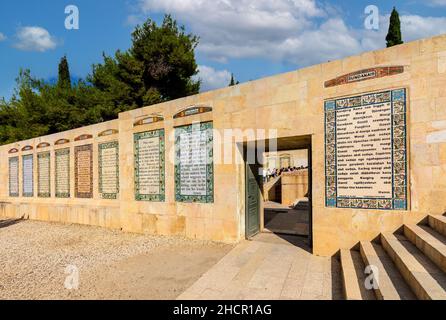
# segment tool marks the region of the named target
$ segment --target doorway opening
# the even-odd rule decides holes
[[[259,153],[255,150],[257,156],[254,164],[246,162],[246,213],[245,222],[246,238],[251,238],[260,233],[273,233],[279,236],[288,237],[298,237],[304,239],[308,246],[312,248],[312,208],[311,185],[312,178],[311,169],[311,136],[277,138],[277,146],[269,148],[269,141],[265,141],[260,144],[265,146],[263,153]],[[245,156],[249,149],[245,144]]]
[[[309,207],[308,188],[309,184],[308,171],[308,149],[291,150],[274,152],[266,152],[264,156],[265,162],[263,169],[263,183],[264,231],[268,232],[309,237]]]

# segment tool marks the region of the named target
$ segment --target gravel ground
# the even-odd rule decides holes
[[[0,220],[0,299],[166,299],[175,298],[230,250],[232,246],[210,242],[189,240],[178,237],[166,237],[131,234],[89,226],[69,225],[32,221],[20,221],[12,224],[10,220]],[[79,273],[79,290],[67,290],[64,284],[68,275],[66,271],[67,266],[75,266]],[[169,270],[169,278],[163,277],[164,270]]]

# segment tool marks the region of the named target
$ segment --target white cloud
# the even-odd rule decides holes
[[[446,32],[446,18],[442,17],[425,17],[414,15],[406,15],[401,17],[402,29],[402,34],[406,41],[410,41],[422,38],[441,34]],[[388,29],[388,23],[387,26]]]
[[[199,73],[194,78],[202,80],[201,91],[206,91],[225,87],[229,85],[231,77],[231,73],[226,70],[216,70],[211,67],[203,65],[198,65]]]
[[[188,29],[200,36],[200,43],[197,50],[215,61],[224,62],[231,58],[263,58],[269,60],[292,63],[300,67],[336,59],[366,51],[385,47],[385,38],[388,28],[389,15],[380,18],[380,31],[371,31],[363,29],[354,29],[346,23],[337,9],[327,5],[320,5],[314,0],[163,0],[139,0],[140,10],[146,14],[157,12],[170,13],[181,22],[186,24]],[[403,39],[405,42],[446,32],[446,18],[425,17],[414,15],[401,15]],[[432,0],[431,2],[442,3],[446,0]]]
[[[128,14],[126,21],[125,20],[125,25],[131,26],[135,26],[144,22],[144,20],[140,15],[136,14],[130,14],[129,16]]]
[[[41,27],[34,26],[20,27],[16,35],[17,40],[14,47],[20,50],[27,51],[33,51],[44,52],[56,48],[57,44],[56,39],[45,29]]]
[[[441,34],[446,33],[446,18],[441,17],[424,17],[416,15],[402,15],[400,17],[401,23],[402,37],[405,42],[408,42]],[[363,31],[360,33],[361,45],[364,51],[372,50],[385,47],[385,38],[388,32],[390,15],[380,16],[380,27],[379,31]]]
[[[436,7],[441,6],[446,6],[446,0],[427,0],[426,3],[430,6]]]
[[[7,37],[2,33],[0,31],[0,42],[6,40]]]

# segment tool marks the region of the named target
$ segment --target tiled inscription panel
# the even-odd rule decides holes
[[[64,149],[60,149],[55,151],[55,177],[56,197],[61,198],[70,198],[70,151],[69,147]]]
[[[75,188],[76,198],[93,198],[93,144],[78,146],[75,147]]]
[[[213,127],[212,122],[204,123],[179,127],[175,129],[175,151],[176,155],[175,164],[175,190],[176,200],[180,202],[193,202],[212,203],[214,199],[213,154]]]
[[[38,178],[38,197],[44,197],[46,198],[51,196],[50,185],[50,152],[38,153],[37,157],[38,161],[37,160]]]
[[[99,145],[99,153],[98,157],[99,165],[99,191],[101,198],[106,199],[116,199],[119,192],[119,152],[118,141],[104,143]]]
[[[134,134],[135,166],[135,199],[141,201],[150,201],[161,202],[165,201],[165,150],[164,129],[151,131]]]
[[[19,158],[17,157],[11,157],[13,158],[9,158],[9,195],[12,197],[18,197],[19,195]]]
[[[34,166],[33,160],[33,156],[32,154],[30,155],[24,155],[22,156],[23,172],[23,177],[22,175],[23,183],[23,197],[33,197],[34,193],[33,186],[33,164]]]
[[[380,92],[353,97],[349,97],[325,102],[325,133],[326,165],[326,205],[329,207],[406,210],[408,205],[407,198],[406,104],[406,89],[397,90]]]

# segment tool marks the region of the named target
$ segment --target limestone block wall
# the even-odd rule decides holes
[[[308,196],[308,170],[299,170],[301,171],[292,172],[288,173],[286,172],[282,174],[281,184],[282,190],[282,204],[289,206],[296,202],[296,200],[301,199]]]
[[[443,214],[446,210],[446,38],[444,35],[318,65],[271,77],[123,113],[114,121],[0,147],[0,214],[8,216],[26,215],[36,219],[101,225],[112,228],[121,228],[126,231],[184,235],[192,238],[237,241],[245,237],[245,167],[243,162],[214,160],[214,198],[212,203],[186,203],[176,201],[174,163],[166,159],[173,151],[175,127],[212,120],[214,131],[223,136],[227,129],[254,129],[277,130],[277,136],[285,138],[311,136],[311,172],[313,227],[313,252],[318,255],[332,255],[340,248],[350,248],[361,240],[371,240],[381,232],[394,231],[404,223],[417,222],[428,214]],[[405,88],[407,92],[408,210],[390,210],[331,208],[325,205],[325,101],[343,97],[400,88]],[[39,199],[35,192],[33,197],[8,197],[8,166],[9,150],[30,145],[33,151],[19,151],[18,156],[28,153],[36,155],[36,146],[43,141],[51,144],[48,148],[52,153],[58,147],[53,144],[60,139],[68,139],[72,158],[75,145],[93,144],[93,169],[94,185],[92,199],[76,199],[71,185],[71,197],[67,199]],[[136,201],[134,191],[134,156],[133,133],[164,128],[166,139],[165,202]],[[99,140],[119,140],[119,171],[120,175],[119,194],[116,200],[101,199],[98,194],[97,169],[97,145]],[[396,75],[325,87],[325,81],[359,70],[388,66],[404,66],[404,72]],[[235,138],[230,144],[233,160],[242,156],[241,143],[257,139],[248,135]],[[185,108],[200,105],[211,107],[213,111],[174,119],[176,114]],[[213,138],[214,158],[218,158],[224,148],[224,140]],[[135,123],[154,114],[161,115],[165,120],[136,126]],[[99,137],[99,133],[109,129],[117,130],[114,136]],[[81,134],[92,134],[92,139],[75,141]]]
[[[143,109],[121,114],[119,119],[109,122],[16,143],[0,147],[0,153],[5,156],[0,160],[0,217],[24,218],[65,223],[76,223],[118,229],[129,232],[144,233],[163,235],[178,235],[198,239],[210,239],[218,241],[232,242],[240,240],[240,221],[236,208],[240,204],[235,186],[239,178],[235,173],[235,164],[226,164],[214,163],[213,185],[218,186],[214,192],[213,201],[209,203],[176,202],[175,193],[174,159],[175,153],[175,128],[185,125],[210,122],[219,125],[219,121],[214,121],[213,112],[194,115],[188,117],[173,119],[174,115],[185,108],[184,104],[167,109],[165,105],[159,105],[149,111]],[[142,133],[160,129],[165,129],[165,199],[161,201],[143,201],[135,199],[135,157],[134,134]],[[119,192],[114,199],[103,199],[99,193],[99,174],[98,145],[107,142],[119,142]],[[75,184],[75,147],[93,145],[93,193],[91,198],[81,199],[76,195]],[[55,154],[58,149],[70,149],[70,197],[57,199],[55,185]],[[47,198],[40,197],[37,192],[37,154],[49,151],[51,155],[51,197]],[[33,175],[34,193],[32,197],[25,197],[23,190],[23,155],[33,155],[34,159]],[[9,196],[9,160],[13,157],[19,157],[19,196]],[[216,137],[213,143],[214,154],[218,154],[223,142]],[[162,115],[160,122],[144,121],[152,118],[153,114]],[[48,143],[44,148],[37,148],[42,143]],[[86,134],[87,139],[78,139]]]
[[[281,196],[282,190],[282,177],[278,177],[273,179],[272,179],[263,185],[263,201],[268,202],[266,201],[278,202],[278,203],[282,201],[282,194]]]
[[[0,217],[26,218],[44,221],[51,221],[65,223],[73,223],[98,226],[115,229],[121,228],[119,202],[115,200],[100,199],[98,192],[98,144],[117,140],[119,136],[117,133],[118,121],[116,120],[74,130],[20,142],[1,147],[0,176],[1,185],[0,190]],[[74,147],[93,144],[93,194],[91,199],[75,198],[74,165]],[[55,162],[55,150],[70,149],[70,198],[59,198],[55,196],[56,191],[54,174]],[[46,198],[38,196],[37,161],[37,154],[50,151],[50,161],[51,179],[50,183],[51,197]],[[34,159],[33,172],[33,197],[23,197],[23,164],[22,155],[33,155]],[[9,164],[8,159],[12,157],[19,157],[19,197],[9,197]],[[27,151],[21,151],[28,148],[32,149]],[[10,153],[12,149],[18,152]]]

